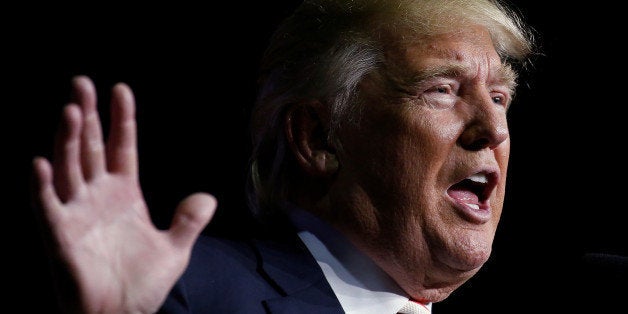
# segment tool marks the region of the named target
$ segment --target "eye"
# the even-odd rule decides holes
[[[510,103],[510,98],[508,95],[501,93],[493,93],[491,96],[492,101],[496,104],[499,105],[506,107],[508,107],[509,101]]]
[[[450,85],[437,85],[439,86],[432,87],[432,88],[427,90],[426,92],[433,92],[443,94],[447,94],[452,92],[452,89]]]
[[[458,85],[455,83],[442,83],[434,84],[424,89],[424,91],[420,94],[420,98],[424,104],[429,106],[433,108],[440,109],[452,108],[455,104],[458,99],[457,91]]]

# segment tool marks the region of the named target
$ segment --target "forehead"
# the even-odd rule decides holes
[[[387,70],[399,75],[415,75],[419,72],[446,64],[465,71],[476,71],[480,70],[488,74],[500,74],[504,71],[504,67],[494,46],[490,35],[486,28],[472,26],[463,28],[458,32],[441,34],[429,36],[413,36],[405,32],[394,33],[390,32],[384,38],[384,60]]]

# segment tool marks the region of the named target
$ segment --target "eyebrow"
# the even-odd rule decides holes
[[[411,78],[409,81],[412,85],[418,85],[430,79],[441,77],[449,77],[451,78],[469,76],[473,72],[469,66],[461,63],[454,63],[441,66],[430,67],[422,70]],[[509,90],[511,94],[514,94],[517,84],[516,80],[517,76],[515,72],[509,64],[506,63],[501,65],[495,70],[491,70],[491,82],[506,86]]]

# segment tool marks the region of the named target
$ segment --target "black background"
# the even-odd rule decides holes
[[[143,190],[158,226],[166,227],[175,204],[191,192],[206,191],[216,195],[220,202],[216,219],[209,228],[218,232],[246,228],[246,224],[234,224],[244,213],[244,172],[249,146],[247,128],[248,112],[255,96],[257,66],[265,44],[278,22],[292,11],[299,1],[282,0],[269,3],[204,5],[174,4],[135,5],[110,3],[101,5],[61,6],[26,5],[3,8],[0,28],[2,51],[0,97],[2,104],[2,149],[4,173],[3,199],[8,200],[3,209],[5,275],[2,283],[10,290],[2,306],[14,304],[29,312],[55,313],[55,307],[47,262],[33,212],[29,204],[30,162],[34,155],[50,156],[53,138],[62,107],[69,99],[71,77],[78,74],[90,75],[96,82],[104,122],[108,121],[108,93],[113,84],[123,80],[134,89],[138,106],[140,167]],[[598,287],[588,300],[573,292],[590,283],[583,280],[580,261],[584,253],[596,252],[628,256],[625,196],[625,160],[626,55],[620,44],[625,38],[624,19],[610,1],[598,1],[595,8],[555,2],[548,8],[541,1],[515,1],[528,22],[534,27],[542,52],[531,74],[525,76],[510,115],[512,150],[509,174],[508,194],[492,257],[480,273],[433,310],[437,313],[456,313],[462,309],[488,308],[494,312],[520,307],[522,301],[548,302],[552,309],[572,303],[610,301],[597,298],[606,287]]]

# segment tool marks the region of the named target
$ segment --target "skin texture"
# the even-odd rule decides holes
[[[386,62],[379,72],[370,74],[361,84],[359,123],[344,123],[338,135],[342,148],[336,152],[331,149],[326,153],[338,159],[339,167],[326,169],[336,177],[329,185],[327,194],[316,201],[317,206],[307,206],[311,199],[303,198],[301,205],[323,217],[348,236],[355,245],[366,252],[414,299],[435,302],[440,301],[475,274],[490,256],[493,240],[502,210],[510,145],[506,115],[514,86],[513,74],[501,63],[487,31],[478,27],[466,27],[461,33],[440,35],[411,42],[394,33],[390,32],[385,49]],[[448,191],[453,185],[480,171],[491,172],[490,199],[482,203],[482,217],[465,214],[470,209]],[[326,172],[320,161],[321,149],[317,141],[310,140],[312,149],[296,151],[308,173]],[[303,136],[299,142],[301,147],[309,136]]]
[[[111,108],[112,120],[111,133],[106,144],[103,139],[96,103],[95,87],[87,77],[76,77],[73,82],[76,101],[66,106],[60,130],[57,137],[53,162],[37,156],[34,161],[34,172],[37,184],[35,196],[42,213],[51,250],[56,258],[55,262],[61,271],[57,273],[62,304],[67,312],[94,313],[154,313],[163,302],[167,294],[187,265],[192,245],[215,211],[216,201],[210,194],[193,194],[182,201],[178,207],[170,229],[158,231],[152,223],[138,181],[135,112],[134,97],[129,87],[121,83],[113,87]]]

